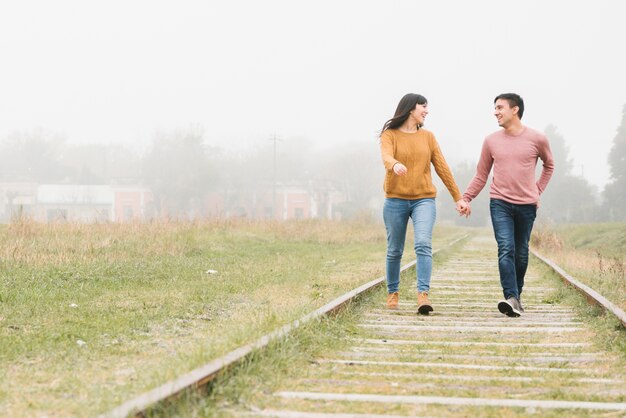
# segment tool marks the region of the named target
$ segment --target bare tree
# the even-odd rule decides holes
[[[202,131],[190,129],[186,131],[177,131],[170,133],[160,134],[155,138],[151,149],[145,157],[143,163],[145,184],[151,187],[155,197],[156,210],[162,215],[187,218],[202,216],[201,210],[208,193],[217,186],[217,171],[213,168],[209,154],[210,150],[204,142]]]

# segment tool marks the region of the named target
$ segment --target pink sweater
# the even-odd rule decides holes
[[[546,187],[552,175],[554,168],[554,163],[548,140],[544,134],[525,126],[523,131],[517,136],[510,135],[501,130],[493,133],[485,138],[477,167],[477,171],[462,197],[469,202],[479,194],[485,185],[493,165],[493,178],[490,189],[490,198],[503,200],[515,204],[535,204],[539,201],[539,197]],[[542,160],[542,171],[539,180],[535,181],[535,171],[538,157]]]

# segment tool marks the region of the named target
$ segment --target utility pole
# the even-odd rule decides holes
[[[279,140],[274,132],[273,138],[270,138],[270,141],[273,141],[273,194],[272,215],[273,219],[276,219],[277,213],[277,204],[276,200],[277,186],[277,143]]]

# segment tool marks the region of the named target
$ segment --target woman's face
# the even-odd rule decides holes
[[[410,113],[410,115],[419,126],[423,125],[427,114],[428,114],[427,103],[421,104],[417,103],[415,107]]]

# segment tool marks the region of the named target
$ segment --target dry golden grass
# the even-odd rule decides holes
[[[626,235],[626,224],[603,224],[598,226],[590,225],[582,225],[561,226],[557,228],[542,225],[535,229],[532,239],[532,245],[574,277],[597,291],[621,309],[626,311],[626,273],[625,254],[623,248]]]
[[[304,241],[322,244],[339,244],[350,243],[357,236],[360,241],[384,243],[384,234],[381,229],[365,222],[340,223],[331,221],[313,221],[279,222],[235,220],[222,220],[199,222],[162,221],[147,223],[112,223],[100,224],[60,223],[42,224],[23,219],[8,225],[5,234],[0,235],[0,256],[1,260],[34,265],[57,265],[66,263],[88,261],[105,257],[110,261],[119,261],[137,257],[146,257],[162,255],[182,256],[196,248],[201,238],[200,231],[209,232],[220,238],[232,237],[231,232],[237,230],[239,236],[256,239],[260,242],[279,239],[285,242]],[[214,246],[219,247],[219,242],[212,242]]]

